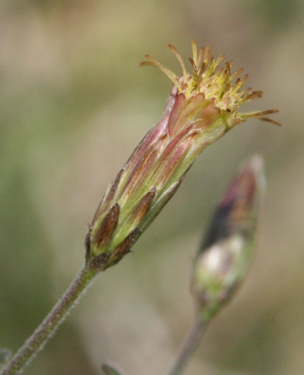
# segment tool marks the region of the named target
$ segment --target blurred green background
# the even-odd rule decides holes
[[[302,0],[209,0],[169,1],[153,0],[107,1],[87,0],[1,0],[0,5],[0,316],[0,346],[16,350],[39,323],[81,267],[84,256],[83,241],[87,227],[106,188],[138,142],[161,115],[171,86],[169,81],[158,69],[137,67],[147,52],[179,73],[179,65],[166,46],[170,42],[186,57],[191,55],[190,41],[194,38],[200,46],[210,43],[213,56],[225,53],[228,60],[234,60],[236,69],[243,66],[250,75],[248,85],[265,92],[263,99],[252,103],[248,108],[264,109],[279,108],[281,112],[272,118],[282,122],[283,127],[252,120],[236,128],[205,151],[192,168],[180,189],[163,212],[134,247],[134,254],[127,257],[117,266],[101,275],[63,326],[26,372],[32,375],[44,374],[85,375],[101,374],[100,365],[105,361],[116,363],[130,375],[153,375],[167,372],[193,317],[193,306],[189,290],[192,260],[211,212],[241,160],[254,153],[262,154],[265,160],[268,183],[267,199],[260,227],[257,255],[247,281],[235,299],[213,322],[202,345],[187,370],[188,375],[252,374],[301,374],[304,368],[304,181],[303,70],[304,48],[304,4]]]

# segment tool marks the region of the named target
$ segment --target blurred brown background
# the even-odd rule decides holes
[[[189,290],[191,262],[211,212],[241,160],[254,153],[262,154],[265,160],[268,183],[267,201],[260,227],[258,252],[247,281],[233,302],[214,320],[203,343],[187,370],[188,375],[301,374],[304,368],[304,147],[303,105],[304,5],[302,0],[267,0],[227,1],[95,0],[2,0],[0,4],[0,313],[0,346],[16,350],[39,323],[84,263],[83,239],[89,222],[106,187],[138,142],[161,115],[172,84],[161,72],[151,68],[139,68],[138,64],[147,52],[179,73],[179,65],[166,46],[170,42],[186,57],[191,55],[190,41],[194,38],[200,46],[209,43],[214,56],[225,53],[228,60],[234,60],[236,69],[243,66],[250,76],[248,85],[265,91],[263,99],[252,103],[249,108],[263,109],[279,108],[281,112],[273,117],[283,123],[282,127],[252,120],[236,128],[204,152],[191,170],[179,191],[156,221],[134,247],[135,254],[128,256],[117,266],[100,276],[64,325],[26,372],[30,374],[96,375],[101,373],[100,364],[105,361],[116,363],[130,375],[166,374],[193,317],[193,306]]]

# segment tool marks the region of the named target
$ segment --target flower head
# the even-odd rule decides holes
[[[176,191],[189,168],[204,148],[218,139],[233,127],[251,117],[255,117],[278,124],[264,115],[278,112],[273,110],[242,113],[238,111],[241,104],[262,96],[261,92],[248,89],[240,91],[248,77],[236,78],[242,70],[231,73],[232,63],[225,62],[225,68],[219,68],[219,64],[223,60],[223,56],[215,60],[211,58],[209,48],[197,50],[196,44],[192,41],[193,56],[190,60],[192,67],[192,74],[188,73],[181,57],[175,48],[169,45],[181,64],[183,72],[181,77],[176,76],[173,72],[163,66],[150,56],[146,55],[147,60],[140,65],[154,65],[160,68],[173,81],[174,85],[167,102],[164,113],[160,120],[147,134],[134,151],[107,191],[94,216],[87,238],[87,262],[92,260],[104,269],[118,262],[130,249],[138,238],[160,211]]]
[[[265,183],[262,160],[258,157],[254,156],[242,166],[226,191],[215,212],[209,229],[204,239],[194,265],[192,281],[192,291],[196,300],[199,312],[205,319],[209,320],[217,313],[219,309],[231,299],[247,273],[252,260],[254,238],[258,216],[264,195]]]

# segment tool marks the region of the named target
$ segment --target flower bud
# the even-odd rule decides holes
[[[257,220],[265,190],[265,183],[262,160],[255,156],[245,163],[231,183],[215,212],[212,222],[195,261],[192,280],[192,291],[197,303],[199,312],[206,320],[210,320],[224,304],[230,300],[246,275],[252,259]]]
[[[150,56],[146,54],[147,60],[142,65],[152,64],[158,67],[167,74],[174,84],[166,105],[164,113],[159,122],[150,130],[137,147],[108,189],[94,216],[86,241],[87,252],[86,257],[87,263],[94,258],[94,264],[103,269],[115,264],[127,253],[141,234],[153,220],[179,187],[186,173],[196,158],[202,151],[206,147],[217,140],[233,127],[251,117],[255,117],[277,123],[263,116],[278,111],[274,110],[245,113],[239,112],[239,108],[242,103],[261,97],[261,91],[240,90],[248,77],[236,78],[242,70],[231,73],[232,63],[226,62],[224,68],[218,68],[223,56],[216,60],[210,57],[210,48],[197,50],[196,43],[192,42],[193,56],[190,60],[192,67],[192,74],[187,73],[183,62],[175,47],[168,45],[181,63],[183,74],[179,78],[172,72],[160,64]]]

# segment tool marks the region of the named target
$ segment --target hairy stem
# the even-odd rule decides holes
[[[178,355],[170,371],[169,371],[168,375],[181,375],[186,365],[197,348],[206,330],[208,323],[205,319],[198,315],[195,320],[187,335]]]
[[[43,347],[59,326],[64,320],[70,311],[76,304],[79,300],[83,292],[90,283],[93,278],[98,272],[87,265],[79,273],[58,302],[53,308],[41,324],[12,358],[6,366],[0,371],[0,375],[16,375],[21,373],[28,364]]]

